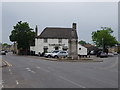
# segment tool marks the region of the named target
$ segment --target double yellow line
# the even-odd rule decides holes
[[[6,65],[4,66],[8,66],[11,67],[13,65],[4,60],[1,61]]]

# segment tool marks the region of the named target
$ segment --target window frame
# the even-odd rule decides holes
[[[48,43],[48,39],[46,38],[44,38],[44,43]]]
[[[58,41],[58,43],[62,43],[62,39],[59,38]]]

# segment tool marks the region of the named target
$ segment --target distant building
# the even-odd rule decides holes
[[[0,52],[2,50],[7,51],[11,51],[12,49],[12,45],[10,45],[6,43],[6,45],[1,43],[0,44]]]
[[[116,46],[115,46],[108,48],[108,51],[111,53],[116,52],[120,53],[120,45]]]
[[[88,53],[93,52],[91,51],[97,52],[98,50],[99,49],[95,46],[90,44],[84,44],[86,45],[82,45],[87,48]]]
[[[17,43],[13,42],[15,43],[11,45],[13,46],[11,47],[13,52],[13,54],[19,54],[19,50],[17,48]]]
[[[84,48],[86,48],[78,44],[78,37],[76,29],[76,23],[73,23],[72,26],[72,28],[62,28],[50,27],[46,27],[43,31],[38,37],[36,33],[35,46],[31,46],[30,49],[31,51],[35,51],[35,54],[41,54],[45,52],[50,52],[54,50],[63,50],[68,51],[69,55],[69,57],[74,58],[72,59],[77,59],[78,55],[78,51],[80,50],[84,50],[81,48]],[[34,31],[38,32],[37,27],[36,25],[36,30]],[[85,51],[86,53],[86,50],[84,49]],[[81,49],[78,48],[80,47]]]

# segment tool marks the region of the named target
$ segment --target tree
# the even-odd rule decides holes
[[[88,44],[84,41],[83,40],[79,41],[80,44],[83,45]]]
[[[5,49],[9,47],[10,45],[6,43],[3,43],[2,45],[2,49]]]
[[[24,51],[24,54],[27,54],[27,52],[32,44],[33,45],[34,45],[35,35],[35,33],[32,28],[30,28],[28,23],[27,22],[21,22],[23,21],[18,22],[15,26],[13,26],[14,31],[13,29],[10,36],[9,35],[10,41],[18,43],[17,44],[17,48],[22,51]]]
[[[119,44],[115,37],[111,35],[113,32],[113,30],[111,28],[107,27],[101,27],[101,30],[98,30],[94,32],[92,32],[92,40],[96,45],[96,46],[104,48],[103,49],[104,52],[108,47],[116,46],[114,45]]]
[[[7,47],[9,44],[5,43],[2,44],[3,47]]]

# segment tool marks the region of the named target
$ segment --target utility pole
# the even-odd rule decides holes
[[[102,38],[102,47],[104,53],[104,38]]]

